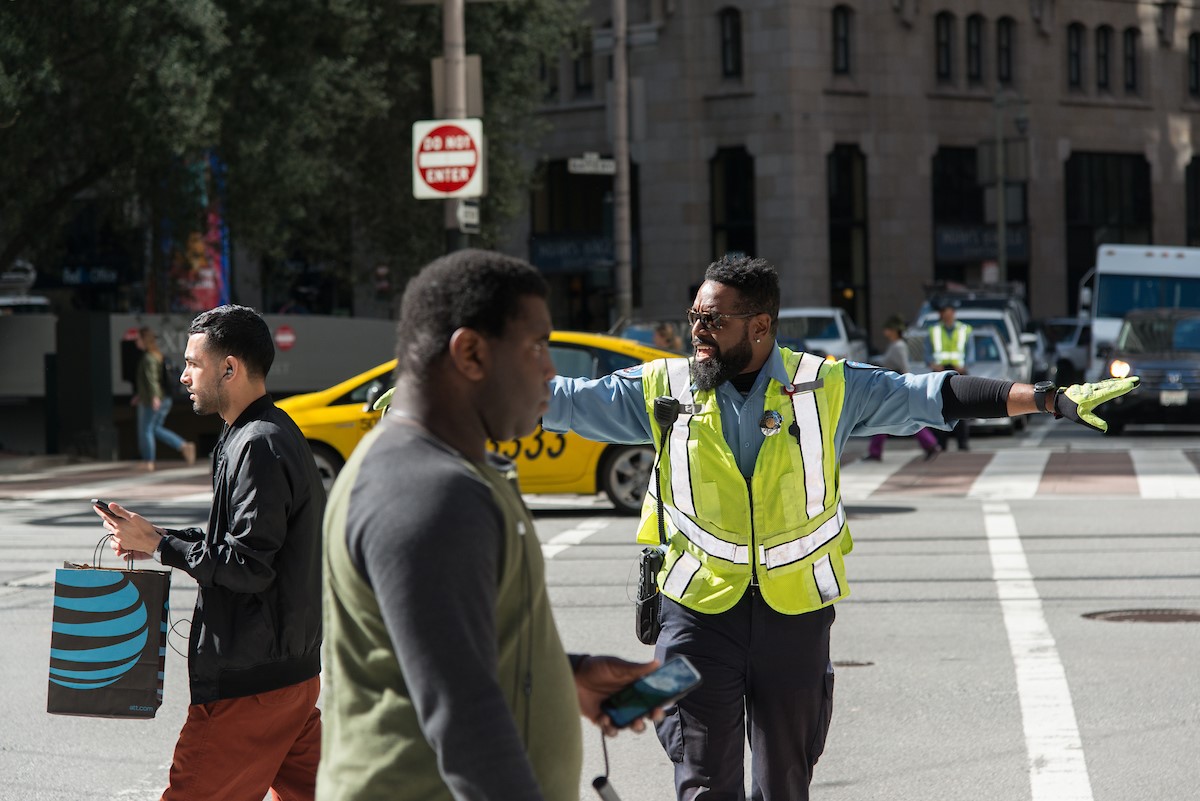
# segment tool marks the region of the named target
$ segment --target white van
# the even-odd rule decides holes
[[[1095,267],[1080,281],[1079,300],[1080,314],[1091,320],[1092,344],[1086,374],[1086,381],[1098,381],[1106,359],[1102,356],[1113,346],[1125,314],[1134,309],[1151,308],[1200,308],[1200,248],[1176,248],[1146,245],[1102,245],[1098,248]]]

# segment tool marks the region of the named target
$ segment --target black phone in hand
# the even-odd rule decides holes
[[[657,708],[668,706],[675,703],[701,684],[702,680],[701,674],[685,656],[675,656],[655,670],[623,688],[601,702],[601,708],[618,728],[624,728]]]

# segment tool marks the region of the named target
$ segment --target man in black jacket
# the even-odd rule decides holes
[[[207,529],[166,530],[116,504],[110,505],[117,519],[103,517],[117,555],[156,560],[189,573],[200,586],[188,645],[191,706],[176,747],[164,801],[205,801],[236,798],[261,799],[270,788],[288,801],[314,798],[321,728],[318,708],[321,631],[321,526],[326,496],[308,445],[291,419],[274,405],[264,386],[275,353],[266,322],[251,308],[224,305],[198,315],[190,326],[182,383],[188,387],[196,414],[218,414],[226,422],[213,460],[213,501]]]

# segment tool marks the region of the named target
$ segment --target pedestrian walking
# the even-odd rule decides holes
[[[607,442],[653,443],[658,453],[659,480],[651,482],[638,531],[638,542],[657,546],[661,527],[668,544],[658,580],[662,598],[658,660],[685,654],[704,676],[704,685],[672,707],[656,730],[674,769],[679,799],[745,799],[742,753],[748,736],[753,757],[750,797],[767,801],[807,801],[813,768],[823,751],[832,714],[834,675],[828,649],[835,604],[850,592],[843,560],[853,546],[840,491],[839,462],[848,437],[882,433],[911,435],[924,426],[946,429],[957,419],[1048,412],[1103,430],[1107,425],[1094,414],[1095,407],[1134,388],[1137,378],[1059,389],[1048,383],[1033,386],[952,373],[902,374],[783,348],[775,342],[780,294],[776,270],[761,259],[728,256],[710,266],[689,311],[694,359],[661,359],[598,379],[555,378],[543,428]]]
[[[653,345],[661,349],[672,351],[678,353],[682,353],[684,348],[682,339],[675,327],[672,323],[663,321],[657,324],[654,330]]]
[[[565,654],[551,611],[540,544],[531,517],[520,496],[511,463],[486,449],[487,440],[511,440],[533,431],[546,405],[554,369],[549,352],[551,324],[545,279],[529,264],[497,253],[462,249],[429,264],[405,287],[397,333],[398,381],[389,411],[357,448],[335,482],[325,523],[325,598],[329,661],[325,736],[318,791],[320,801],[408,801],[578,799],[581,766],[580,713],[610,732],[613,726],[600,712],[600,700],[656,667],[614,658]]]
[[[883,329],[884,335],[889,344],[881,360],[882,368],[901,374],[910,372],[908,346],[904,338],[904,332],[907,326],[903,318],[898,315],[893,315],[884,322]],[[926,460],[934,458],[941,452],[941,447],[933,433],[927,428],[921,428],[914,436],[925,453]],[[866,461],[881,461],[885,445],[889,435],[881,433],[871,436]]]
[[[138,365],[136,376],[134,403],[137,411],[136,419],[138,444],[144,470],[153,471],[156,466],[156,439],[181,453],[187,465],[193,465],[196,459],[196,446],[165,426],[165,422],[173,405],[168,381],[172,378],[166,374],[164,355],[158,346],[156,333],[150,327],[141,327],[138,332],[137,345],[142,352]]]
[[[953,370],[962,376],[968,373],[967,365],[973,361],[973,344],[971,340],[972,327],[956,320],[956,308],[953,303],[946,301],[939,308],[939,322],[934,324],[929,331],[929,346],[927,350],[929,365],[934,372]],[[969,451],[969,420],[960,418],[952,429],[959,451]],[[948,435],[943,432],[938,435],[939,445],[944,449],[948,442]]]
[[[176,745],[163,801],[260,800],[271,790],[274,798],[298,801],[314,799],[322,720],[316,703],[320,690],[321,609],[321,522],[326,501],[323,485],[306,440],[287,414],[275,406],[264,385],[275,354],[269,327],[252,308],[225,305],[199,314],[190,325],[182,382],[190,390],[196,414],[218,414],[225,424],[213,458],[213,500],[207,528],[166,529],[115,503],[109,506],[117,517],[102,516],[118,555],[154,560],[187,573],[199,584],[188,651],[191,706]]]

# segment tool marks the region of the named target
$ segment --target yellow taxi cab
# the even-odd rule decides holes
[[[559,434],[544,431],[540,426],[530,435],[518,440],[488,443],[490,447],[515,462],[522,492],[534,494],[594,494],[603,492],[619,512],[631,514],[639,512],[653,467],[653,448],[648,445],[611,445],[589,441],[573,433]],[[371,409],[377,397],[392,385],[396,361],[391,360],[323,391],[290,397],[277,402],[293,419],[308,440],[327,490],[358,442],[379,421],[381,413]],[[559,376],[595,378],[654,359],[679,356],[632,340],[591,333],[556,331],[551,334],[550,353]]]

